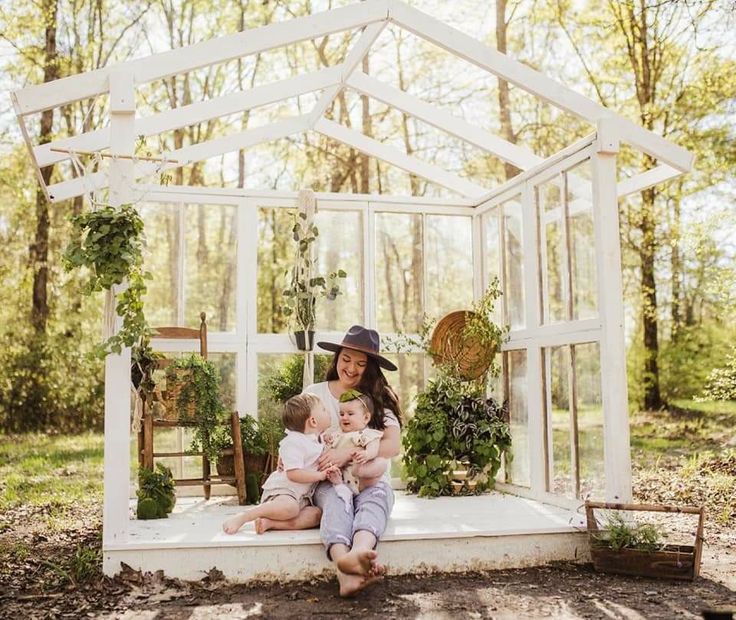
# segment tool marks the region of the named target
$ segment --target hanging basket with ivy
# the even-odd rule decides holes
[[[118,208],[107,206],[72,217],[71,238],[64,254],[63,261],[66,270],[86,268],[89,274],[84,290],[88,295],[126,285],[115,297],[115,312],[122,320],[122,328],[99,346],[100,354],[113,352],[118,353],[125,347],[132,346],[150,331],[143,312],[143,297],[147,290],[145,280],[151,279],[151,275],[143,269],[144,222],[132,204],[125,204]]]

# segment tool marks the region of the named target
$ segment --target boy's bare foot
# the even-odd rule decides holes
[[[344,573],[348,574],[366,576],[373,576],[374,565],[383,567],[377,563],[377,552],[373,550],[354,549],[345,555],[339,558],[336,564],[338,569]]]
[[[272,524],[271,520],[265,517],[259,517],[254,522],[256,534],[263,534],[272,528]]]
[[[359,592],[371,584],[379,580],[382,577],[374,576],[367,576],[343,573],[338,569],[337,574],[339,585],[339,592],[341,597],[348,598],[355,596]]]

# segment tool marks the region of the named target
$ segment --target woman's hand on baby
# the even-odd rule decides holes
[[[344,448],[338,449],[332,448],[324,451],[318,460],[318,467],[320,471],[323,471],[334,465],[341,468],[348,464],[352,457],[352,451],[348,448]]]

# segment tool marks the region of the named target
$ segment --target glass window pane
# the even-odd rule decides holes
[[[604,499],[605,494],[603,431],[603,412],[601,394],[600,349],[598,343],[589,343],[574,346],[575,356],[575,368],[579,454],[580,468],[580,498]]]
[[[257,258],[258,264],[257,303],[257,333],[287,333],[288,322],[282,311],[282,291],[286,285],[286,272],[293,260],[294,249],[292,241],[293,209],[279,208],[260,208],[258,212],[258,245]]]
[[[484,237],[485,248],[484,249],[484,265],[485,273],[484,288],[490,284],[494,277],[501,279],[500,231],[499,220],[499,209],[494,209],[483,215]],[[503,323],[503,299],[499,299],[499,303],[496,304],[492,318],[497,323]]]
[[[522,214],[521,195],[503,203],[504,230],[505,240],[505,279],[504,290],[507,312],[507,320],[512,330],[525,327],[524,302],[523,244]]]
[[[376,287],[376,303],[378,330],[382,332],[395,333],[393,332],[417,333],[421,327],[424,311],[422,300],[423,272],[422,229],[422,219],[420,214],[405,214],[379,213],[375,215],[376,245],[375,251],[376,261],[375,273]]]
[[[527,394],[528,390],[527,377],[527,354],[525,350],[508,351],[509,402],[510,426],[512,441],[512,461],[506,468],[509,482],[521,486],[530,486],[530,460],[528,430],[528,415]]]
[[[186,205],[184,214],[185,220],[185,324],[195,326],[199,324],[200,313],[205,311],[209,330],[221,332],[235,331],[236,242],[236,207],[231,205],[197,205]]]
[[[146,282],[148,291],[144,299],[145,316],[152,326],[176,325],[178,321],[179,275],[179,228],[177,216],[179,205],[170,203],[158,204],[148,203],[141,205],[139,212],[144,222],[146,242],[144,253],[144,267],[154,278]]]
[[[549,452],[549,489],[551,493],[574,497],[574,482],[572,470],[571,425],[570,400],[570,346],[562,346],[545,349],[546,382],[547,392],[546,399],[548,443],[551,448]]]
[[[473,299],[473,271],[471,218],[466,216],[448,216],[428,215],[425,220],[427,227],[427,245],[425,253],[427,263],[426,310],[429,316],[441,317],[451,310],[468,308]]]
[[[567,320],[567,271],[565,233],[563,225],[563,217],[564,213],[561,198],[560,186],[562,179],[559,177],[538,187],[537,191],[540,238],[540,267],[542,274],[542,297],[543,323],[551,323]]]
[[[567,172],[567,182],[569,225],[570,230],[573,297],[573,319],[593,318],[597,316],[597,280],[592,201],[592,176],[589,159],[587,160]]]
[[[363,322],[363,290],[362,286],[363,240],[361,214],[355,211],[335,211],[321,210],[316,213],[315,223],[320,233],[316,242],[316,271],[324,276],[341,268],[347,272],[347,278],[340,281],[342,294],[334,301],[330,301],[318,296],[316,305],[317,329],[324,330],[345,331],[350,325]]]

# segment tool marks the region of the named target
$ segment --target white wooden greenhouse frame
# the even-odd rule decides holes
[[[363,316],[355,319],[375,327],[374,214],[381,212],[464,215],[472,218],[474,296],[479,296],[489,281],[484,220],[510,197],[522,202],[524,328],[512,330],[504,351],[526,351],[528,486],[498,484],[505,493],[476,498],[447,498],[430,502],[408,498],[395,511],[385,544],[386,561],[397,571],[411,571],[418,565],[446,569],[474,566],[520,566],[558,558],[584,557],[572,524],[579,522],[564,509],[579,504],[549,491],[549,445],[545,434],[544,347],[599,342],[606,499],[626,502],[631,496],[631,484],[618,209],[618,199],[689,171],[694,159],[689,152],[461,32],[397,0],[367,0],[329,11],[270,25],[12,92],[15,110],[41,184],[51,202],[60,202],[108,186],[113,206],[130,201],[136,188],[129,180],[151,176],[158,164],[119,157],[133,156],[136,136],[149,136],[321,90],[317,105],[308,113],[168,152],[167,169],[312,130],[460,194],[458,200],[350,194],[316,194],[320,208],[360,211],[363,237]],[[274,575],[292,577],[318,572],[326,567],[315,531],[224,538],[218,532],[221,515],[196,500],[181,500],[184,518],[143,526],[129,517],[130,427],[129,383],[130,350],[106,359],[103,547],[107,574],[118,572],[121,560],[144,569],[164,568],[172,576],[195,577],[214,564],[232,578]],[[592,134],[546,159],[359,71],[361,61],[389,22],[591,124]],[[552,323],[543,322],[536,187],[585,160],[591,162],[598,317]],[[236,405],[240,412],[257,410],[257,354],[295,352],[287,335],[256,333],[256,280],[259,206],[294,207],[296,193],[193,187],[147,186],[147,201],[237,205],[236,331],[210,334],[209,351],[236,353]],[[352,29],[363,29],[342,64],[149,116],[136,117],[135,96],[139,85],[271,49]],[[326,118],[324,114],[342,89],[351,89],[382,102],[521,169],[522,173],[497,188],[486,188]],[[28,117],[72,102],[110,93],[110,123],[106,128],[34,146],[25,125]],[[69,159],[71,152],[105,152],[114,155],[107,170],[45,186],[39,169]],[[617,182],[617,153],[622,142],[654,157],[658,167]],[[454,515],[460,525],[450,529],[438,515]],[[196,534],[188,523],[194,515],[201,521]],[[303,551],[298,570],[293,568],[298,549]],[[341,334],[319,333],[316,338],[338,338]]]

